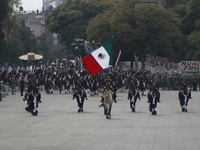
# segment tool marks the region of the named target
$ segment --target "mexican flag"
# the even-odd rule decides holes
[[[110,59],[112,48],[112,40],[110,40],[103,46],[102,46],[86,56],[82,59],[82,62],[85,64],[86,68],[91,75],[95,75],[96,74],[102,70],[108,68],[110,64]]]

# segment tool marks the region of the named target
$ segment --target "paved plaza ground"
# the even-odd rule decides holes
[[[11,95],[11,93],[0,101],[0,150],[200,150],[200,91],[192,92],[192,98],[189,103],[188,112],[181,112],[181,110],[177,96],[178,91],[161,91],[161,102],[158,106],[158,113],[156,116],[152,116],[148,110],[147,98],[146,96],[142,96],[140,101],[137,102],[136,114],[131,112],[127,98],[127,93],[117,93],[117,101],[119,102],[113,104],[112,115],[112,119],[108,120],[103,114],[103,109],[98,107],[100,103],[100,96],[91,97],[89,94],[88,99],[85,103],[83,113],[77,113],[77,104],[75,100],[72,100],[72,94],[61,94],[56,91],[50,95],[42,91],[42,102],[39,106],[39,112],[38,116],[33,116],[29,113],[25,111],[26,102],[22,101],[19,91],[15,95]]]

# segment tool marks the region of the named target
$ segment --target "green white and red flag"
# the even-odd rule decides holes
[[[91,75],[95,75],[96,74],[102,70],[110,67],[110,59],[112,48],[112,40],[110,40],[103,46],[102,46],[86,56],[82,59],[82,61],[88,71]]]

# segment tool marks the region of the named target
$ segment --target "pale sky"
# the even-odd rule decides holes
[[[24,9],[24,11],[29,10],[38,10],[36,9],[42,10],[43,0],[21,0],[22,6]]]

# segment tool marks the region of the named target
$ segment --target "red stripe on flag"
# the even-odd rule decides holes
[[[100,71],[103,70],[101,66],[99,64],[94,58],[91,54],[89,54],[83,58],[82,61],[85,65],[86,67],[86,68],[91,75],[95,75],[96,74]]]

